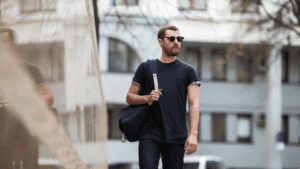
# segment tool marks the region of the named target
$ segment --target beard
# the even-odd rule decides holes
[[[180,47],[178,46],[174,46],[169,48],[165,46],[164,45],[164,50],[168,56],[177,56],[178,55],[180,51]]]

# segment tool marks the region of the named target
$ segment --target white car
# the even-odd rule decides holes
[[[47,158],[39,158],[38,161],[39,165],[39,169],[65,169],[62,165],[59,160],[55,159]]]
[[[185,156],[184,159],[184,165],[183,169],[226,169],[223,158],[218,156],[210,155],[204,155],[202,156]],[[157,168],[162,169],[162,162],[160,158],[159,167]]]

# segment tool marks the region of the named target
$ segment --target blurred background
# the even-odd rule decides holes
[[[228,169],[260,169],[264,168],[293,169],[300,168],[300,49],[299,44],[300,4],[299,0],[85,0],[0,0],[1,9],[0,16],[0,26],[15,29],[18,36],[17,52],[23,60],[38,67],[54,96],[54,106],[58,111],[58,119],[82,159],[86,163],[87,168],[132,169],[138,168],[138,142],[130,143],[121,141],[122,134],[118,127],[118,121],[123,107],[127,105],[126,96],[138,65],[146,60],[160,58],[161,49],[157,41],[157,32],[163,25],[173,25],[179,28],[180,35],[184,37],[180,53],[177,58],[193,66],[202,84],[199,90],[200,113],[197,151],[191,157],[212,155],[220,157]],[[54,164],[59,168],[59,161],[46,145],[39,144],[39,161],[42,168]],[[90,5],[93,24],[92,30],[89,24],[86,2]],[[191,125],[187,110],[187,126]],[[96,41],[97,50],[93,49],[93,41]],[[93,56],[98,52],[98,62]],[[97,64],[100,68],[100,75],[97,71]],[[106,165],[98,165],[104,161]],[[278,134],[283,130],[283,135]]]

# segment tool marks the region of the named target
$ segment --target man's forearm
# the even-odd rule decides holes
[[[145,95],[143,96],[136,94],[128,93],[127,97],[126,99],[128,104],[145,104],[149,102],[149,95]]]
[[[190,135],[197,135],[198,133],[199,116],[199,106],[190,106],[190,120],[191,122]]]

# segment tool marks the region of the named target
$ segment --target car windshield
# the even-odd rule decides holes
[[[207,161],[206,165],[206,169],[223,169],[224,168],[223,163],[222,163],[215,161]]]
[[[199,163],[195,162],[197,163],[184,163],[183,169],[199,169]]]

